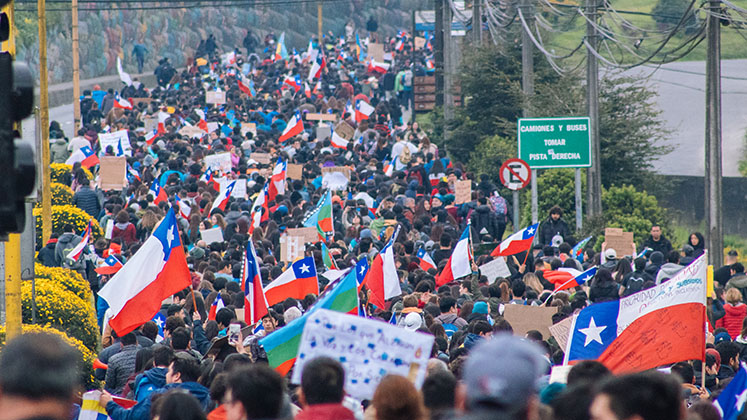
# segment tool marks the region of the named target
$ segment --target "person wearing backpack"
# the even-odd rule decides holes
[[[66,232],[59,236],[56,246],[55,244],[55,259],[59,267],[61,267],[77,271],[86,279],[88,278],[86,274],[86,255],[81,255],[76,261],[66,257],[82,240],[82,237],[71,232]],[[85,254],[89,253],[88,247],[84,247],[83,252]]]
[[[467,326],[467,322],[458,316],[457,300],[452,297],[447,296],[439,298],[439,308],[441,313],[438,317],[434,318],[434,322],[438,322],[443,326],[447,336],[450,340],[455,332]]]
[[[635,270],[625,275],[622,280],[622,286],[620,289],[620,296],[623,297],[628,296],[644,289],[644,284],[648,281],[654,282],[653,277],[645,271],[646,263],[646,258],[640,257],[635,259],[634,264]]]
[[[505,198],[500,195],[497,191],[494,191],[492,195],[489,197],[488,202],[489,206],[496,216],[497,224],[495,235],[493,238],[496,241],[501,241],[508,221],[511,220],[511,208]]]

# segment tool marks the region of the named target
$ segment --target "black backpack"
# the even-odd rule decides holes
[[[643,277],[631,275],[632,276],[628,279],[627,286],[624,292],[624,296],[628,296],[634,293],[641,291],[645,282],[645,280]]]

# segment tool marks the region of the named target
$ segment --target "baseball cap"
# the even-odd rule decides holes
[[[535,343],[505,333],[496,335],[492,340],[484,340],[471,351],[466,363],[464,373],[464,379],[467,390],[467,404],[471,411],[483,407],[488,408],[492,411],[497,411],[506,413],[517,412],[526,407],[531,396],[537,395],[537,382],[546,372],[548,364],[539,347]]]
[[[604,253],[606,259],[616,259],[617,257],[616,251],[614,249],[610,248],[608,249],[606,249]]]
[[[405,330],[414,331],[421,327],[422,323],[422,319],[420,315],[414,312],[410,313],[405,317],[404,326]]]

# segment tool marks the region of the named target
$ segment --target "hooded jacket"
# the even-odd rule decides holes
[[[135,390],[135,399],[139,402],[149,397],[156,390],[162,388],[166,385],[166,374],[168,369],[164,367],[154,367],[137,376],[135,383],[136,383]]]
[[[551,245],[554,236],[559,235],[562,237],[564,242],[573,243],[573,240],[571,232],[566,222],[561,217],[556,221],[551,218],[553,217],[548,217],[542,224],[540,228],[540,243],[543,245]]]
[[[661,266],[658,272],[656,279],[656,284],[658,285],[670,279],[676,275],[684,267],[681,265],[673,263],[666,263]]]
[[[743,319],[747,316],[747,305],[740,303],[733,305],[727,303],[724,306],[725,312],[725,316],[716,322],[716,327],[722,327],[727,329],[728,334],[732,337],[736,337],[740,335],[742,326]]]
[[[449,313],[443,313],[433,320],[443,324],[454,324],[457,328],[461,329],[468,325],[466,321],[458,316],[457,314]]]
[[[151,398],[146,398],[129,409],[125,409],[112,401],[106,405],[106,409],[107,413],[112,420],[149,420],[150,416]],[[159,390],[155,391],[159,393],[166,392],[172,389],[182,389],[188,392],[198,400],[204,413],[207,412],[210,404],[209,390],[205,387],[195,382],[186,382],[167,385]]]
[[[54,267],[58,266],[55,256],[55,249],[57,240],[51,240],[38,252],[37,260],[47,267]]]
[[[68,142],[63,138],[58,138],[50,147],[50,154],[52,163],[65,163],[69,156],[70,156],[70,152],[68,150]]]
[[[299,413],[296,415],[295,420],[355,420],[355,416],[352,411],[341,404],[330,403],[328,404],[321,404],[311,405],[305,408]]]

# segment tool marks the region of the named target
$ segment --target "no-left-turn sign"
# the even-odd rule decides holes
[[[517,158],[513,158],[505,161],[502,165],[499,172],[501,183],[508,189],[515,191],[525,188],[529,184],[531,177],[531,171],[528,164],[522,160]]]

